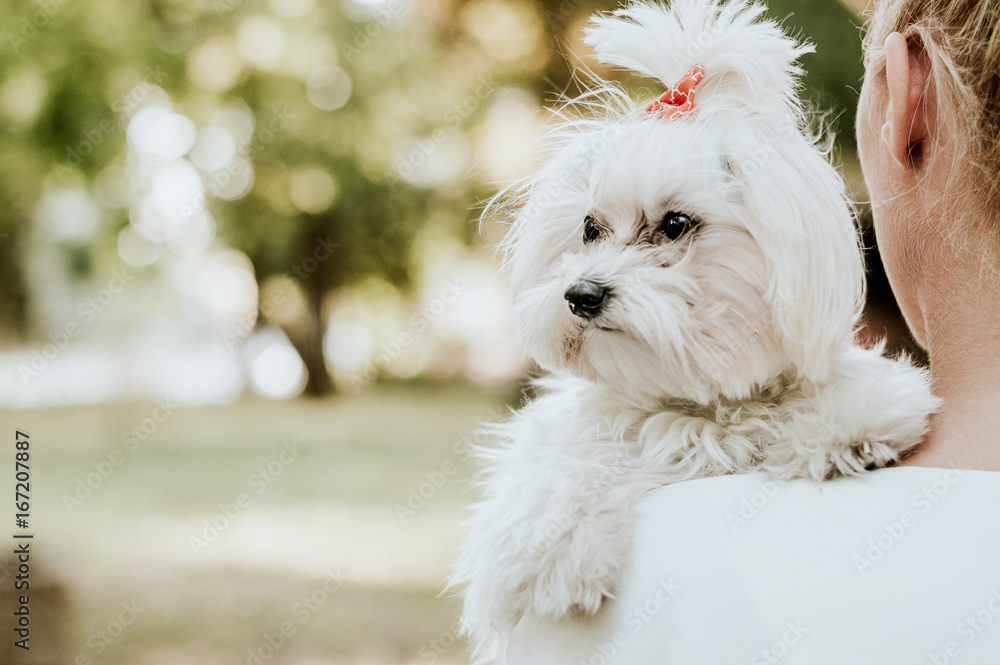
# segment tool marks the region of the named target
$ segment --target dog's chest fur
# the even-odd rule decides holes
[[[780,375],[744,400],[718,399],[707,404],[665,399],[656,404],[637,404],[605,387],[566,378],[549,380],[544,383],[546,392],[525,409],[526,424],[533,422],[537,443],[573,457],[613,460],[611,467],[616,474],[646,479],[657,485],[688,479],[749,471],[761,465],[769,447],[776,443],[792,418],[808,410],[808,399],[793,377]]]

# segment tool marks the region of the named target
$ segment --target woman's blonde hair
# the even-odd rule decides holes
[[[995,0],[873,0],[865,43],[865,64],[869,72],[885,77],[885,41],[892,32],[900,32],[909,42],[923,48],[929,60],[939,106],[948,106],[955,112],[938,115],[942,120],[951,123],[950,136],[966,138],[954,144],[955,162],[947,192],[963,196],[973,193],[979,197],[984,211],[1000,211],[1000,3]],[[983,227],[964,239],[963,244],[971,241],[982,249],[989,248],[993,258],[1000,256],[1000,229]]]

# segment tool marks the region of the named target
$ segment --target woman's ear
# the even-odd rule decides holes
[[[893,158],[904,168],[910,168],[919,163],[922,147],[929,135],[928,97],[927,90],[929,67],[925,53],[920,46],[910,44],[902,34],[895,32],[886,39],[886,75],[889,98],[885,123],[882,129],[882,140],[886,143]]]

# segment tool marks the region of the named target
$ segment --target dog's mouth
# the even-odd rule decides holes
[[[610,326],[608,321],[600,321],[596,319],[585,321],[575,322],[573,332],[577,333],[581,335],[589,331],[599,331],[613,333],[619,333],[624,331],[619,327]]]
[[[607,326],[591,320],[574,324],[570,330],[565,335],[563,340],[562,351],[563,358],[566,363],[572,365],[579,361],[587,334],[599,331],[604,333],[619,334],[625,332],[621,329]]]

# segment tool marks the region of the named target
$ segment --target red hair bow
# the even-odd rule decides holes
[[[656,118],[666,120],[674,119],[680,117],[686,113],[695,110],[694,95],[695,89],[705,76],[704,66],[697,64],[671,88],[662,94],[660,98],[650,104],[642,115],[643,118]]]

